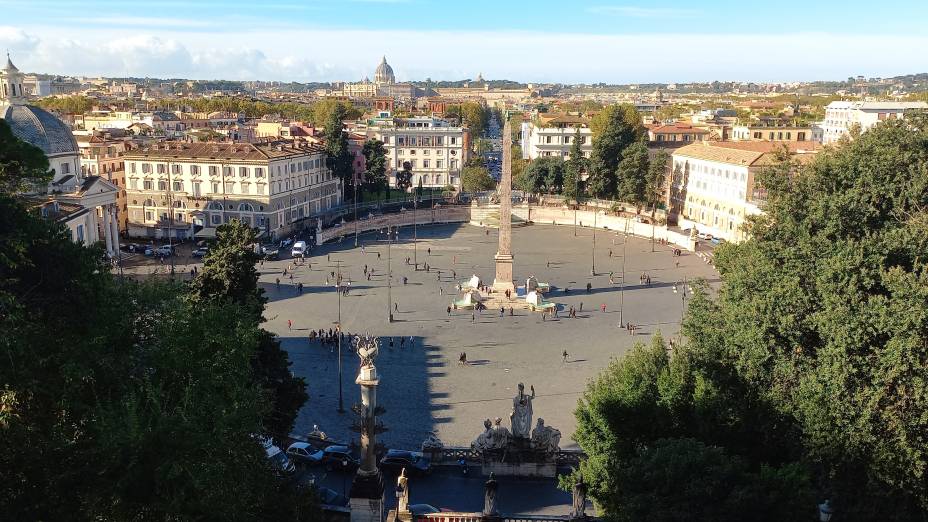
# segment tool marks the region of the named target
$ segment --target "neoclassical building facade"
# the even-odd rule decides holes
[[[45,153],[53,173],[52,181],[45,187],[35,187],[26,194],[31,206],[39,209],[44,216],[59,222],[68,228],[74,241],[89,246],[102,241],[108,256],[116,256],[119,250],[117,194],[118,188],[105,179],[82,172],[79,148],[70,128],[54,115],[38,107],[28,104],[23,85],[23,75],[13,64],[8,54],[6,65],[0,72],[0,119],[5,120],[16,137],[37,147]]]
[[[320,146],[300,140],[280,140],[260,144],[242,143],[212,143],[162,142],[129,152],[124,155],[129,236],[159,238],[170,236],[179,239],[188,238],[205,229],[204,235],[208,237],[214,228],[237,218],[272,236],[287,234],[306,219],[323,213],[341,204],[342,192],[340,182],[325,165],[325,152]]]

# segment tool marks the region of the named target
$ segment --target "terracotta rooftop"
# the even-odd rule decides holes
[[[224,143],[208,142],[198,143],[176,142],[162,142],[128,152],[123,156],[127,159],[214,159],[232,161],[258,161],[324,152],[323,148],[317,145],[304,142],[286,140],[259,144],[243,143]]]
[[[803,163],[810,161],[821,148],[818,144],[807,142],[790,143],[772,142],[701,142],[680,147],[672,155],[744,166],[757,166],[771,164],[774,160],[774,151],[785,146],[790,152],[794,153],[794,157]]]
[[[699,127],[694,127],[693,125],[685,123],[673,123],[675,124],[666,125],[662,124],[653,126],[648,130],[655,134],[678,134],[683,133],[704,134],[708,134],[709,130]]]

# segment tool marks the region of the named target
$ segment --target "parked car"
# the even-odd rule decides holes
[[[420,452],[416,452],[403,450],[396,450],[392,449],[387,451],[386,455],[380,460],[380,467],[385,470],[391,470],[399,473],[402,469],[406,469],[407,476],[420,475],[425,475],[431,472],[431,464],[430,459]]]
[[[261,247],[261,250],[266,260],[267,259],[279,259],[279,249],[278,245],[274,244],[266,244]]]
[[[287,475],[291,474],[295,471],[295,467],[284,452],[280,448],[273,444],[269,445],[265,445],[265,450],[267,458],[272,467],[279,473]]]
[[[149,256],[166,257],[172,255],[174,251],[173,247],[170,245],[163,245],[161,246],[149,246],[145,248],[144,253],[145,256]]]
[[[324,452],[316,449],[309,444],[304,442],[297,442],[290,445],[286,451],[286,452],[290,459],[306,465],[316,465],[321,464]]]
[[[130,243],[126,244],[120,245],[120,249],[126,252],[133,252],[131,253],[139,252],[143,252],[145,248],[141,245],[136,243]]]
[[[192,251],[191,256],[197,258],[201,258],[205,256],[209,251],[209,247],[201,247]]]
[[[292,245],[291,254],[294,257],[298,257],[308,252],[307,243],[304,241],[298,241]]]
[[[325,505],[345,507],[349,506],[349,499],[343,495],[339,494],[330,488],[320,487],[317,490],[321,503]]]
[[[414,515],[419,515],[436,513],[440,513],[441,510],[431,505],[427,504],[409,504],[408,507],[409,511]]]
[[[327,447],[323,451],[322,462],[328,471],[336,470],[353,471],[359,467],[360,463],[358,459],[354,457],[350,449],[346,446],[335,445]]]

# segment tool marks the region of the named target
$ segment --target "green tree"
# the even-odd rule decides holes
[[[54,171],[49,171],[49,163],[43,151],[38,148],[15,137],[8,123],[0,118],[0,191],[12,193],[50,180]]]
[[[418,184],[416,190],[416,195],[417,199],[421,199],[423,195],[424,190],[423,185],[423,180],[421,176],[420,176],[418,180]]]
[[[348,191],[348,183],[353,174],[352,155],[350,151],[346,134],[343,129],[343,121],[346,117],[346,111],[342,105],[335,105],[332,111],[326,115],[324,135],[326,154],[326,165],[341,182],[343,190]]]
[[[639,343],[625,357],[613,361],[589,386],[578,403],[575,439],[588,456],[579,468],[601,513],[617,520],[731,520],[748,518],[762,520],[790,520],[788,514],[807,512],[813,506],[807,471],[794,460],[797,456],[790,432],[780,427],[781,419],[732,380],[717,361],[678,344],[670,357],[662,337],[658,333],[647,346]]]
[[[566,163],[564,171],[562,194],[569,199],[578,201],[581,195],[580,181],[583,173],[586,171],[587,159],[583,154],[581,147],[581,141],[584,139],[578,127],[571,142],[571,147],[569,153],[569,158]]]
[[[670,155],[663,149],[658,151],[650,161],[645,189],[645,199],[652,210],[651,215],[653,221],[656,211],[664,196],[667,171],[668,166],[670,162]]]
[[[319,515],[310,497],[291,491],[273,473],[252,434],[260,433],[267,402],[250,377],[259,333],[241,307],[229,303],[192,304],[173,283],[117,283],[102,262],[100,249],[73,244],[66,229],[29,211],[7,193],[0,193],[0,249],[3,259],[0,283],[0,346],[5,364],[0,365],[0,465],[5,480],[0,481],[0,509],[10,520],[112,520],[145,519],[176,520],[216,518],[235,520],[315,519]]]
[[[408,161],[404,161],[402,165],[402,169],[396,173],[396,187],[401,190],[405,191],[412,187],[412,176],[411,163]]]
[[[545,192],[551,194],[560,193],[564,182],[565,162],[559,157],[540,157],[530,162],[523,171],[518,179],[514,179],[514,183],[522,189],[529,192],[540,193]]]
[[[387,188],[388,181],[386,174],[386,151],[383,142],[378,140],[369,140],[365,142],[362,150],[365,160],[366,170],[364,175],[364,179],[368,191],[372,192],[380,193]]]
[[[472,164],[464,167],[462,171],[462,190],[466,192],[477,192],[491,190],[496,187],[496,182],[490,175],[486,167],[482,165]]]
[[[924,346],[928,333],[928,212],[928,122],[921,116],[883,123],[838,148],[822,152],[809,166],[781,163],[758,177],[767,193],[764,215],[750,219],[745,229],[752,239],[718,249],[714,260],[724,282],[716,299],[693,300],[684,328],[694,350],[726,363],[726,370],[749,385],[749,392],[783,413],[789,426],[800,434],[806,459],[823,468],[822,476],[847,520],[925,520],[928,515],[928,442],[923,435],[928,432],[928,354]]]
[[[650,164],[647,147],[643,142],[639,141],[629,146],[623,151],[622,158],[617,168],[616,176],[618,180],[617,187],[617,195],[620,200],[635,204],[640,212],[640,208],[647,200],[647,192],[648,178],[650,171]]]
[[[43,108],[61,113],[70,114],[82,114],[91,110],[94,104],[94,100],[86,96],[80,95],[74,95],[70,96],[63,96],[47,97],[37,100],[36,104]]]
[[[632,105],[627,104],[609,106],[597,114],[591,121],[590,125],[593,135],[593,150],[589,165],[589,178],[586,186],[591,195],[602,198],[611,198],[616,196],[618,180],[617,175],[618,165],[626,148],[637,142],[644,140],[645,133],[640,116]]]
[[[189,300],[196,305],[214,303],[235,305],[245,312],[256,332],[257,348],[256,355],[252,360],[254,382],[264,390],[272,406],[264,420],[264,431],[279,441],[285,440],[291,432],[296,415],[308,398],[305,389],[305,381],[291,374],[289,357],[273,335],[258,326],[264,321],[262,316],[266,300],[263,290],[258,286],[257,257],[254,247],[257,241],[254,229],[237,219],[217,227],[217,239],[204,259],[203,267],[189,286]]]
[[[460,116],[463,124],[469,130],[471,137],[475,140],[485,134],[489,122],[490,114],[489,109],[482,104],[475,102],[464,102],[460,107]]]

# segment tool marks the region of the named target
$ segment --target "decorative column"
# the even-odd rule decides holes
[[[114,255],[113,247],[110,229],[111,229],[110,222],[110,216],[108,208],[104,206],[101,210],[103,215],[103,232],[106,248],[107,254]],[[98,228],[95,223],[95,229],[99,229]],[[97,212],[94,212],[95,217]]]
[[[374,362],[378,349],[378,339],[370,336],[356,338],[357,350],[361,363],[356,382],[361,388],[361,403],[353,406],[352,410],[359,417],[352,428],[360,434],[361,456],[360,466],[353,480],[350,495],[351,522],[381,522],[383,518],[383,483],[382,476],[377,466],[376,447],[376,434],[386,431],[382,424],[377,422],[376,417],[385,412],[382,407],[377,406],[376,395],[379,378]]]
[[[513,276],[513,256],[511,250],[512,179],[511,168],[511,124],[507,119],[503,131],[503,155],[501,179],[499,186],[500,209],[499,240],[498,252],[495,256],[496,272],[493,286],[499,293],[507,290],[514,291]]]
[[[114,252],[118,257],[120,244],[119,237],[118,212],[115,205],[110,205],[110,230]]]

